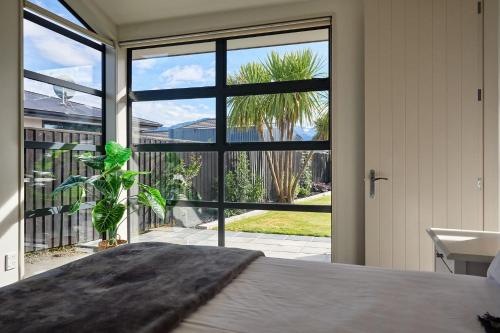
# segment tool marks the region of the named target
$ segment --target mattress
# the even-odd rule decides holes
[[[319,263],[271,258],[259,258],[231,283],[210,301],[185,319],[173,332],[178,333],[215,333],[246,332],[250,333],[297,332],[303,333],[342,332],[484,332],[477,319],[478,314],[490,313],[500,315],[500,286],[484,278],[469,276],[419,272],[404,272],[360,266]]]

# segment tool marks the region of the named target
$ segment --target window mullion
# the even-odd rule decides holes
[[[227,56],[226,50],[227,48],[227,44],[226,40],[216,40],[216,89],[217,93],[216,98],[216,144],[218,148],[218,230],[218,246],[225,246],[224,215],[224,161],[224,148],[226,144],[226,125],[227,121],[226,112],[226,101],[225,92],[226,88]]]

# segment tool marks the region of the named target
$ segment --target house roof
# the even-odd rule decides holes
[[[216,126],[216,119],[214,118],[204,118],[182,125],[183,126],[178,126],[175,128],[199,128],[197,129],[204,128],[215,128]]]
[[[45,95],[29,91],[24,91],[24,101],[25,115],[46,120],[63,120],[67,122],[101,123],[102,109],[69,100],[64,105],[60,98]],[[148,127],[161,127],[162,124],[152,121],[140,118],[134,117],[135,120],[139,122],[141,126]]]
[[[140,131],[144,134],[150,134],[160,137],[164,136],[172,139],[192,141],[207,141],[215,140],[216,118],[203,118],[193,121],[180,123],[170,127],[161,127],[154,129],[147,129]],[[233,142],[259,141],[258,134],[254,126],[247,128],[229,128],[228,133],[230,136],[230,141]],[[295,132],[294,137],[294,141],[301,141],[305,138],[300,134]],[[279,129],[275,128],[273,132],[276,138],[279,134]],[[205,132],[205,136],[201,138],[201,132]],[[295,128],[299,132],[299,127]]]

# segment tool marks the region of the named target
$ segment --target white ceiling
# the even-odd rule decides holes
[[[86,5],[95,7],[112,21],[116,25],[121,25],[165,19],[213,13],[271,5],[293,3],[312,0],[85,0]]]

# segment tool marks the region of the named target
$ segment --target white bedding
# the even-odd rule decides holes
[[[492,280],[493,280],[498,284],[500,285],[500,251],[499,251],[490,265],[487,272],[487,277]]]
[[[475,316],[488,312],[500,316],[500,286],[485,278],[434,273],[404,272],[357,266],[319,263],[269,258],[259,258],[246,269],[242,274],[206,305],[190,316],[175,329],[174,333],[228,333],[232,332],[265,333],[281,333],[360,332],[484,332]]]

